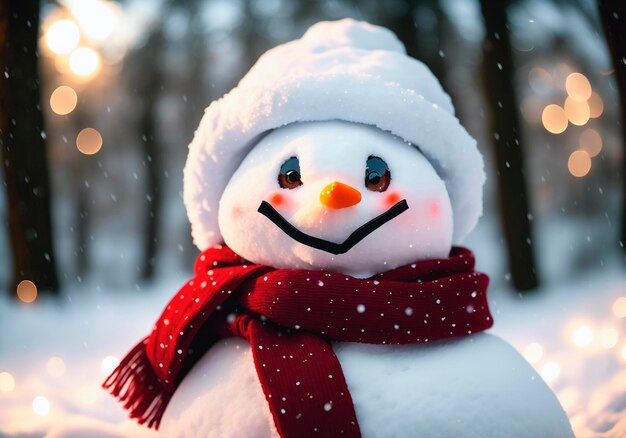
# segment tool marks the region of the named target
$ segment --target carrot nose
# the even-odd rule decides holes
[[[361,199],[361,193],[356,189],[340,182],[332,182],[322,189],[320,196],[320,202],[330,208],[339,209],[349,207],[358,204]]]

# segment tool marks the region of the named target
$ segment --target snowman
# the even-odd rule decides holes
[[[302,38],[274,48],[262,56],[236,88],[208,108],[192,143],[185,171],[184,196],[195,244],[203,251],[195,264],[195,275],[171,300],[150,334],[131,351],[105,383],[140,422],[158,428],[166,437],[572,437],[571,425],[553,393],[515,349],[500,338],[483,332],[493,324],[486,300],[487,276],[473,271],[474,261],[471,251],[454,245],[472,230],[482,212],[483,161],[475,142],[455,118],[451,101],[431,72],[420,62],[407,56],[401,43],[387,29],[348,19],[314,24]]]

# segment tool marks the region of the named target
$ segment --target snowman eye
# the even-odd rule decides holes
[[[389,187],[391,176],[389,169],[385,161],[378,157],[374,156],[369,156],[366,164],[365,181],[365,185],[370,191],[383,192]]]
[[[278,181],[281,188],[289,189],[293,189],[303,184],[301,180],[299,162],[297,157],[292,157],[287,160],[281,165],[280,172],[278,176]]]

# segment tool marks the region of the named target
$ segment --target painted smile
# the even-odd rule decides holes
[[[316,237],[307,234],[301,231],[287,221],[272,205],[265,201],[262,201],[257,211],[265,216],[285,233],[293,239],[303,244],[332,254],[343,254],[347,252],[359,242],[380,227],[405,211],[409,208],[406,200],[401,200],[383,213],[369,221],[351,233],[349,237],[341,243],[332,242]]]

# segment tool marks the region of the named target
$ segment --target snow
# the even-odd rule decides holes
[[[39,301],[33,305],[19,305],[4,298],[0,301],[0,372],[10,372],[17,384],[13,392],[0,394],[0,435],[15,436],[22,434],[41,436],[47,432],[52,437],[149,437],[155,434],[126,420],[126,412],[98,386],[105,376],[101,369],[101,361],[110,354],[120,358],[149,329],[165,303],[184,281],[182,276],[169,275],[155,281],[154,286],[140,290],[98,290],[96,285],[85,284],[69,291],[62,303]],[[523,353],[531,342],[541,345],[543,356],[533,365],[540,375],[548,363],[558,364],[559,374],[549,382],[568,414],[577,437],[618,437],[626,434],[626,395],[625,348],[626,320],[611,313],[613,305],[619,297],[626,297],[626,275],[615,267],[605,267],[593,274],[548,286],[531,296],[522,299],[502,285],[490,291],[495,326],[490,332],[502,337]],[[593,343],[582,347],[573,344],[571,334],[583,324],[593,330]],[[32,410],[32,401],[38,394],[50,400],[51,409],[47,417],[39,417]],[[61,377],[52,377],[46,369],[47,361],[54,356],[62,358],[67,368]],[[616,345],[610,348],[601,345],[602,335],[608,328],[616,328],[620,336]],[[478,251],[492,259],[498,257],[483,245]],[[246,355],[244,349],[232,354]]]
[[[485,178],[482,158],[473,139],[454,116],[449,98],[431,72],[421,63],[396,50],[397,46],[387,30],[352,20],[321,24],[327,31],[312,30],[301,39],[282,45],[266,53],[234,89],[208,107],[191,144],[184,177],[184,197],[195,243],[202,250],[221,241],[216,215],[221,196],[232,175],[254,144],[267,132],[295,122],[308,121],[341,120],[376,126],[418,146],[445,183],[452,203],[454,222],[454,241],[458,242],[474,228],[482,211],[482,189]],[[370,32],[380,39],[378,50],[369,50],[374,39]]]
[[[422,154],[412,145],[370,126],[339,121],[297,123],[274,131],[264,137],[248,155],[230,180],[220,201],[219,218],[221,233],[229,247],[248,260],[282,268],[327,269],[364,277],[422,259],[446,257],[449,253],[452,239],[452,212],[445,185]],[[263,200],[272,203],[276,195],[281,201],[274,206],[281,215],[302,232],[337,243],[343,242],[353,231],[386,211],[400,200],[408,201],[409,209],[374,231],[345,254],[334,255],[296,242],[257,210]],[[320,202],[320,192],[334,180],[346,184],[361,192],[361,201],[353,207],[337,209],[329,208]],[[390,170],[391,182],[385,193],[368,190],[364,185],[366,164],[369,156],[381,157]],[[280,188],[277,181],[280,166],[291,157],[298,157],[303,185],[291,190]],[[436,205],[435,215],[430,210]]]

